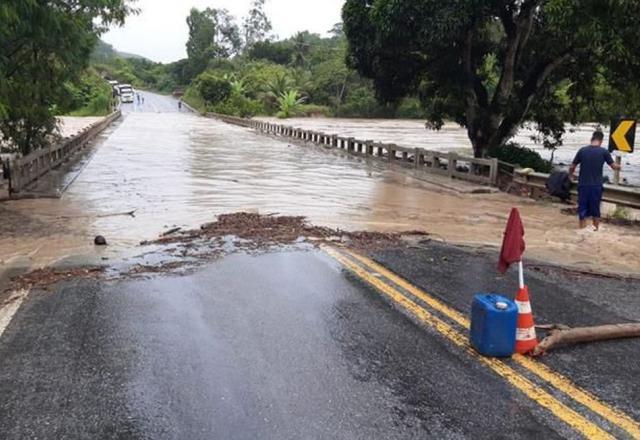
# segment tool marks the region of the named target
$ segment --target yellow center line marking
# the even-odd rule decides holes
[[[590,393],[576,385],[571,381],[538,361],[526,356],[517,354],[513,356],[513,360],[532,373],[595,413],[621,428],[635,438],[640,438],[640,423],[624,413],[606,404]],[[464,315],[418,288],[374,261],[349,250],[345,249],[346,253],[369,268],[379,273],[441,313],[454,321],[466,329],[470,329],[470,321]]]
[[[599,439],[614,439],[611,435],[598,426],[567,406],[504,363],[498,360],[481,356],[468,344],[467,337],[439,318],[429,312],[383,281],[375,277],[365,270],[334,249],[327,247],[323,247],[324,251],[362,279],[373,286],[410,312],[422,322],[429,325],[457,346],[463,349],[465,353],[487,366],[539,405],[547,409],[558,418],[578,432],[588,438]]]

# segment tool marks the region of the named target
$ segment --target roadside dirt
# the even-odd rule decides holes
[[[75,279],[100,278],[104,276],[105,271],[105,267],[80,267],[67,269],[48,268],[38,269],[23,275],[17,276],[10,281],[6,290],[9,291],[24,289],[42,289],[47,290],[48,287],[63,281]]]

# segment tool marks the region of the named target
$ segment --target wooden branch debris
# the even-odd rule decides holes
[[[547,335],[534,350],[532,354],[535,356],[541,356],[551,349],[564,345],[583,343],[616,339],[640,337],[640,323],[628,323],[622,324],[606,325],[602,326],[573,328],[563,325],[538,326],[538,328],[550,331]]]
[[[160,237],[166,237],[176,233],[182,230],[182,228],[180,227],[175,227],[161,234]]]
[[[130,211],[124,212],[120,212],[107,214],[97,215],[96,218],[103,218],[121,216],[128,216],[135,217],[135,213],[138,209]]]

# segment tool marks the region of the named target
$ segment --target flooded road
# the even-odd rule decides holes
[[[575,219],[561,214],[559,206],[542,204],[504,194],[461,194],[415,179],[402,170],[389,168],[386,164],[365,161],[311,147],[291,146],[284,142],[255,134],[251,131],[179,111],[172,98],[146,94],[149,107],[124,109],[125,116],[95,149],[93,156],[60,199],[23,200],[0,204],[0,262],[4,265],[41,266],[72,255],[83,255],[91,259],[114,258],[141,250],[136,244],[174,227],[194,227],[214,219],[217,214],[240,211],[307,216],[315,224],[351,230],[363,229],[383,231],[426,230],[436,239],[465,244],[499,246],[509,209],[514,206],[521,208],[527,231],[528,255],[546,261],[610,271],[640,272],[640,234],[637,230],[607,226],[601,234],[579,235],[575,230]],[[103,234],[111,245],[106,248],[93,248],[93,236]]]
[[[290,119],[284,122],[275,118],[260,118],[273,122],[329,133],[338,133],[343,136],[349,136],[364,140],[372,140],[393,143],[403,146],[423,148],[436,151],[452,151],[472,155],[472,149],[465,129],[453,123],[448,123],[439,131],[426,130],[423,121],[415,120],[377,120],[355,119],[315,118],[298,118]],[[564,139],[564,145],[555,151],[554,164],[564,166],[568,166],[572,161],[578,149],[589,143],[593,132],[597,127],[594,123],[568,127]],[[623,176],[629,184],[640,185],[640,154],[630,154],[623,157]],[[550,160],[552,152],[535,143],[532,138],[536,133],[531,130],[524,129],[519,132],[514,141],[522,145],[535,150],[541,154],[543,158]],[[606,173],[612,180],[612,172],[607,167]]]

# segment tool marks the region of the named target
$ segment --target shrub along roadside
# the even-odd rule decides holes
[[[542,158],[539,153],[529,148],[523,147],[516,143],[508,143],[499,147],[494,147],[489,150],[489,156],[511,164],[517,164],[524,168],[531,168],[538,172],[549,173],[553,170],[553,166],[550,161],[548,161]]]
[[[82,75],[79,81],[75,83],[68,82],[64,84],[67,97],[63,102],[56,110],[56,114],[64,114],[72,116],[103,116],[109,114],[112,109],[112,91],[111,86],[92,68],[88,68]]]

